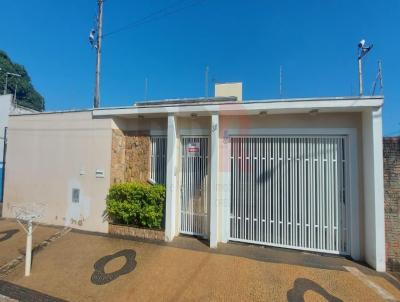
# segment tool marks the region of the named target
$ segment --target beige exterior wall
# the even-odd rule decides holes
[[[242,85],[241,81],[236,83],[216,83],[215,86],[215,97],[237,97],[237,101],[242,101]]]
[[[92,111],[74,112],[29,115],[10,117],[7,157],[3,217],[14,217],[11,206],[26,203],[38,202],[44,203],[46,207],[42,222],[58,225],[66,225],[85,230],[107,232],[108,224],[104,218],[105,200],[110,183],[111,139],[111,119],[92,119]],[[72,188],[80,189],[80,204],[72,203]],[[96,178],[96,169],[104,170],[104,178]]]
[[[165,132],[166,135],[167,125],[167,117],[153,118],[143,118],[133,117],[131,118],[114,118],[112,125],[113,129],[119,129],[125,131],[132,131],[147,132],[154,131],[152,132],[157,133]]]

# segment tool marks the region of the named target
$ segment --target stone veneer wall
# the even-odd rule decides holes
[[[109,223],[109,233],[111,234],[130,237],[147,239],[164,241],[165,239],[165,232],[162,230],[157,230],[147,229],[129,226],[120,225]]]
[[[149,135],[142,135],[128,132],[126,135],[125,158],[125,181],[129,182],[134,181],[141,181],[146,182],[150,175],[150,139]]]
[[[125,181],[125,150],[126,142],[124,133],[118,129],[112,129],[112,137],[111,170],[111,184],[120,183]]]
[[[112,147],[111,170],[111,184],[124,182],[137,181],[147,181],[149,177],[150,159],[150,135],[135,132],[123,131],[119,129],[112,129]]]
[[[394,137],[392,138],[384,138],[383,145],[384,171],[385,201],[385,230],[387,270],[400,272],[400,137]]]

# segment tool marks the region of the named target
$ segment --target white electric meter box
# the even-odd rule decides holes
[[[104,178],[105,176],[104,170],[98,169],[96,171],[96,178]]]

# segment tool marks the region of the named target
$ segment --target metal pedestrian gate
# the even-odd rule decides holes
[[[182,145],[181,176],[181,223],[180,232],[185,234],[198,235],[204,237],[208,237],[208,215],[207,211],[208,199],[208,137],[188,137],[184,136],[181,141]]]
[[[230,240],[247,242],[282,247],[333,253],[348,254],[349,250],[348,229],[348,203],[347,138],[343,136],[260,136],[256,137],[231,137],[231,189],[230,220]]]

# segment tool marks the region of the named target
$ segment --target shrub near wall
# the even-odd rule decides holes
[[[131,183],[127,183],[115,184],[110,188],[106,203],[107,205],[107,213],[112,222],[122,224],[154,229],[161,229],[162,225],[164,204],[165,204],[165,187],[162,185],[152,185],[144,183],[133,182]]]

